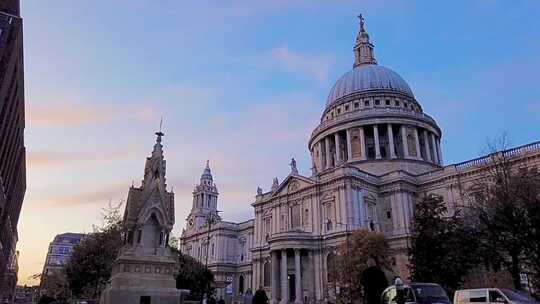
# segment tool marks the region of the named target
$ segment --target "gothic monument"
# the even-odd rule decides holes
[[[100,302],[106,304],[128,303],[153,304],[180,304],[182,291],[176,288],[176,281],[174,276],[177,272],[177,258],[168,246],[169,235],[174,225],[174,192],[167,191],[165,182],[166,164],[163,154],[161,139],[164,134],[160,131],[156,133],[157,139],[151,156],[147,158],[145,165],[144,178],[140,187],[130,186],[123,219],[124,239],[124,244],[113,267],[111,281],[102,294]]]

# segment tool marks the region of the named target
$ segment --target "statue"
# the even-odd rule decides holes
[[[291,173],[294,174],[298,174],[298,171],[296,162],[294,158],[293,157],[290,164],[291,168]]]
[[[257,187],[257,195],[262,195],[262,189],[259,187]]]
[[[273,178],[272,190],[276,190],[277,189],[279,185],[278,178],[276,177]]]

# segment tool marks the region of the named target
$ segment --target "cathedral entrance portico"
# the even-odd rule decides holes
[[[302,263],[301,261],[302,253],[308,249],[292,248],[283,248],[278,250],[274,250],[270,252],[272,264],[271,285],[271,302],[274,303],[285,304],[294,303],[299,304],[303,303],[303,278],[311,277],[302,273]]]

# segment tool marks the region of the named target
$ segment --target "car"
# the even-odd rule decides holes
[[[528,304],[539,303],[527,296],[509,289],[501,288],[479,288],[477,289],[473,289],[457,290],[454,294],[454,304],[467,304],[471,303],[480,304],[486,303],[487,304],[491,303],[504,304]]]
[[[450,304],[450,301],[445,291],[440,285],[433,283],[422,283],[414,282],[407,285],[403,285],[405,300],[405,304]],[[382,292],[381,299],[381,304],[396,304],[397,288],[395,285],[391,285]]]
[[[413,289],[416,300],[417,303],[426,304],[450,304],[450,300],[446,292],[439,284],[433,283],[410,283],[411,288]]]

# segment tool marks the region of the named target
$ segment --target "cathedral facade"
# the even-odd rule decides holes
[[[338,245],[344,243],[351,230],[364,229],[385,233],[391,247],[392,273],[403,278],[409,277],[407,247],[415,202],[426,193],[442,196],[451,213],[464,203],[465,189],[475,180],[483,177],[492,155],[456,164],[444,165],[441,150],[442,131],[434,119],[425,113],[406,81],[392,70],[378,64],[374,54],[374,47],[360,17],[360,28],[354,48],[355,59],[352,70],[343,75],[331,89],[319,124],[310,135],[308,145],[312,161],[312,172],[308,176],[300,175],[293,158],[289,174],[281,183],[275,178],[271,189],[264,191],[259,188],[253,202],[254,218],[242,223],[225,222],[217,213],[218,193],[208,163],[193,193],[193,205],[180,241],[181,251],[208,265],[215,275],[218,296],[238,296],[250,288],[264,287],[273,303],[321,302],[332,297],[333,291],[328,281],[328,265]],[[529,144],[500,152],[509,158],[514,166],[540,166],[540,141]]]

